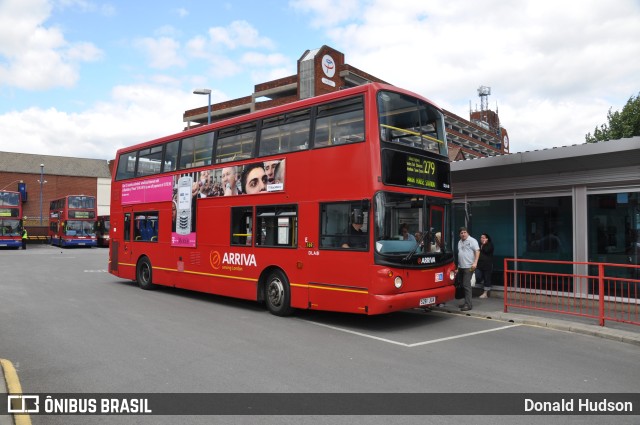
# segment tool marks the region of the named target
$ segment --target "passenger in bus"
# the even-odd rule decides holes
[[[442,252],[442,243],[441,232],[437,232],[434,237],[434,241],[430,246],[430,252],[437,253]]]
[[[222,177],[221,175],[224,191],[224,196],[234,196],[239,194],[238,185],[237,186],[238,181],[237,170],[236,166],[229,167],[224,167],[222,170]]]
[[[242,192],[248,194],[255,194],[266,190],[268,179],[262,162],[247,164],[244,168],[241,179]]]
[[[399,230],[401,240],[406,240],[416,242],[416,239],[414,235],[410,234],[408,229],[408,225],[404,223],[400,225],[400,232]]]
[[[364,222],[364,211],[356,208],[352,210],[350,218],[351,223],[349,227],[345,232],[340,244],[341,248],[367,248],[367,233],[362,230]]]

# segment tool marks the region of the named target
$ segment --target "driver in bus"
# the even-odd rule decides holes
[[[362,209],[354,208],[351,213],[350,218],[351,223],[341,243],[341,248],[367,248],[367,236],[366,232],[362,230],[364,222],[364,213]]]

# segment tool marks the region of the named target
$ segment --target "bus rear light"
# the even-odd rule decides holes
[[[400,289],[402,287],[403,283],[403,281],[401,277],[400,276],[396,276],[396,278],[394,280],[394,286],[398,289]]]

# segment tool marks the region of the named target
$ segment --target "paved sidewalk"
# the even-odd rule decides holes
[[[590,335],[622,342],[634,344],[640,346],[640,326],[609,321],[605,322],[606,326],[599,326],[597,319],[579,317],[520,308],[510,307],[506,314],[504,310],[503,291],[493,290],[491,298],[481,299],[474,296],[473,301],[473,310],[461,312],[458,306],[463,300],[454,300],[440,307],[433,307],[433,310],[446,311],[455,314],[472,316],[528,325],[546,327],[553,329]]]

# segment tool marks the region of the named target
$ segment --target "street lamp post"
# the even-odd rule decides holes
[[[211,89],[197,89],[193,91],[193,94],[206,95],[208,95],[208,119],[207,123],[210,124],[211,122]]]
[[[40,226],[44,225],[43,224],[43,192],[44,176],[43,178],[44,172],[44,164],[40,164],[41,174],[39,184],[40,182]]]

